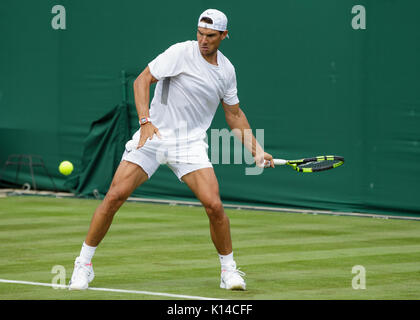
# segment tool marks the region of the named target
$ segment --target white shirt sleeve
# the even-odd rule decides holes
[[[239,103],[239,100],[237,94],[237,85],[235,69],[233,68],[230,79],[229,79],[227,84],[227,88],[224,95],[223,100],[227,105],[235,105]]]
[[[168,48],[168,49],[159,55],[153,60],[148,64],[150,71],[155,79],[160,80],[167,77],[171,77],[175,76],[179,74],[183,71],[184,61],[184,51],[185,45],[182,43],[177,43]]]

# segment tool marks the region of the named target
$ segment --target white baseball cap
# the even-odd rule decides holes
[[[219,31],[223,31],[227,30],[228,19],[224,13],[216,9],[206,9],[200,16],[198,20],[198,27],[201,27]],[[205,17],[209,18],[213,21],[213,25],[205,22],[200,22],[202,18],[204,18]]]

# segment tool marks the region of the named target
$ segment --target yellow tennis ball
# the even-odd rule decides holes
[[[59,166],[59,172],[64,175],[66,175],[66,176],[71,174],[74,168],[72,163],[69,161],[62,161]]]

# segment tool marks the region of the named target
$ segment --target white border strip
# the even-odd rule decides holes
[[[403,216],[395,215],[369,214],[371,213],[344,212],[324,210],[308,209],[299,209],[289,208],[273,207],[259,206],[243,205],[239,205],[223,203],[223,207],[227,208],[241,210],[241,209],[246,210],[269,211],[274,212],[297,213],[310,214],[316,215],[321,214],[339,216],[368,217],[370,218],[389,219],[414,220],[420,221],[420,217]],[[162,199],[138,198],[130,197],[126,200],[134,202],[154,203],[158,204],[179,205],[198,206],[202,206],[200,202],[192,201],[168,200]]]
[[[222,299],[205,297],[195,296],[181,295],[165,293],[153,292],[145,291],[129,290],[117,289],[103,288],[89,287],[88,290],[99,291],[111,292],[126,293],[146,295],[161,296],[173,298],[189,299],[198,300],[224,300]],[[21,284],[28,285],[41,286],[52,287],[56,289],[60,288],[61,289],[67,289],[69,285],[63,285],[46,283],[34,282],[14,280],[0,279],[0,283],[6,283]]]
[[[246,205],[239,205],[224,203],[222,205],[226,208],[241,210],[252,210],[278,212],[295,213],[311,214],[315,215],[320,214],[339,216],[366,217],[371,218],[388,219],[407,220],[420,221],[420,217],[381,214],[371,213],[347,212],[332,211],[328,210],[306,209],[285,208],[279,207],[256,206]],[[76,194],[65,192],[57,193],[49,191],[38,191],[15,189],[0,189],[0,198],[2,197],[20,195],[29,195],[52,196],[59,198],[69,198],[76,197]],[[165,199],[144,198],[130,197],[126,200],[133,202],[151,203],[160,204],[177,205],[198,206],[202,206],[200,202],[194,201],[169,200]]]

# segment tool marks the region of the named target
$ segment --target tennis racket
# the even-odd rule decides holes
[[[295,170],[299,172],[307,173],[323,171],[339,167],[344,163],[344,158],[340,156],[329,155],[327,156],[320,156],[295,160],[273,159],[275,165],[286,165],[290,166]],[[269,167],[271,162],[266,160],[264,167]]]

